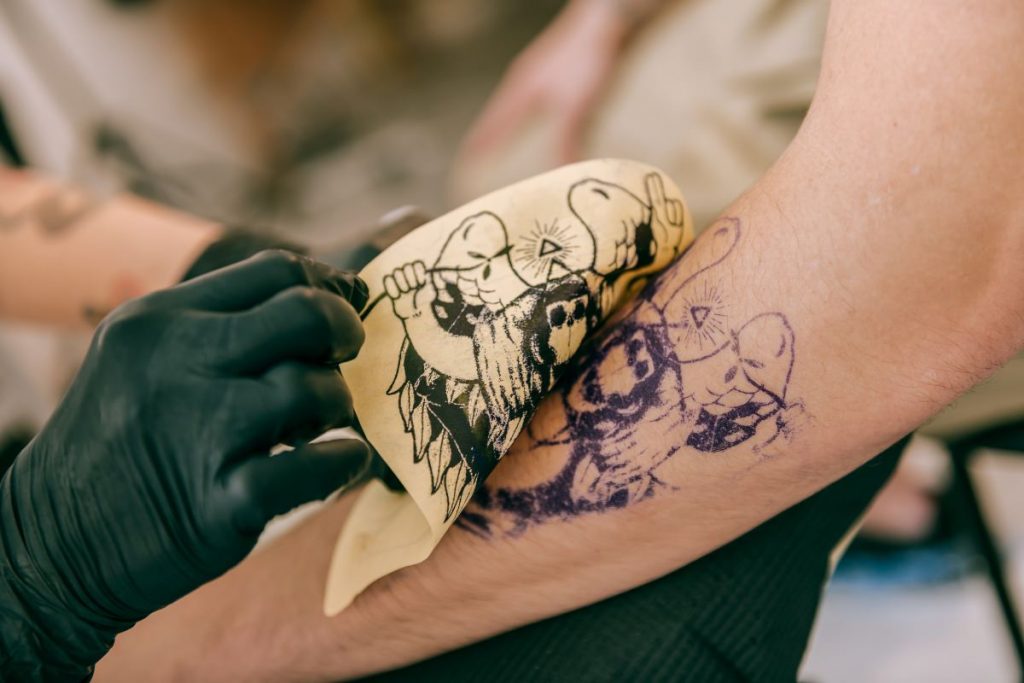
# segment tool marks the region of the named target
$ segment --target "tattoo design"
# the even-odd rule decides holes
[[[571,360],[571,353],[608,312],[614,284],[640,288],[647,277],[643,271],[661,251],[682,243],[685,211],[680,201],[666,198],[661,177],[654,172],[645,178],[646,201],[615,184],[588,178],[571,186],[567,199],[573,221],[538,223],[514,244],[501,217],[487,210],[468,217],[448,236],[431,266],[422,261],[409,262],[383,278],[384,297],[390,300],[395,316],[402,321],[406,335],[388,393],[397,399],[404,430],[413,437],[413,460],[429,468],[432,495],[444,496],[447,521],[462,509],[477,486],[513,443],[543,395],[549,391]],[[613,225],[602,224],[610,216],[617,216]]]
[[[100,204],[88,194],[75,188],[59,187],[39,198],[26,207],[10,213],[0,210],[0,232],[9,232],[34,223],[45,234],[52,237],[59,236],[96,209]]]
[[[803,407],[786,396],[795,355],[793,331],[783,313],[767,312],[734,326],[716,267],[732,254],[742,234],[738,218],[720,220],[698,244],[701,248],[684,257],[685,271],[677,266],[652,283],[634,303],[628,315],[583,355],[557,394],[565,418],[546,433],[531,425],[529,435],[534,446],[568,445],[570,453],[566,466],[548,481],[522,489],[482,487],[457,523],[464,528],[487,536],[498,521],[513,534],[545,519],[622,507],[651,496],[661,485],[657,468],[685,447],[710,455],[750,442],[757,451],[781,436],[788,437]]]

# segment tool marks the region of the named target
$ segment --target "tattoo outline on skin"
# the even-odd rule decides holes
[[[583,354],[555,393],[565,418],[552,430],[539,434],[531,424],[526,433],[535,447],[568,445],[570,454],[564,467],[549,480],[526,488],[495,488],[483,484],[456,525],[487,537],[500,525],[507,533],[518,534],[536,522],[623,507],[651,496],[664,485],[656,470],[684,448],[708,455],[723,453],[741,444],[753,442],[757,453],[780,437],[788,439],[804,411],[801,403],[786,396],[795,358],[795,335],[784,313],[765,312],[733,327],[717,267],[734,252],[742,233],[740,220],[732,217],[720,219],[681,263],[696,268],[673,268],[651,283],[630,307],[629,313]],[[641,433],[653,431],[665,437],[653,439]]]
[[[10,213],[0,210],[0,232],[12,232],[27,225],[34,224],[47,236],[52,237],[60,236],[98,208],[102,204],[83,190],[69,187],[58,187],[36,199],[27,206]]]

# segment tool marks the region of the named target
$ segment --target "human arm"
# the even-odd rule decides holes
[[[304,248],[268,234],[217,224],[125,193],[104,199],[74,185],[63,184],[33,172],[0,167],[0,317],[68,327],[95,326],[105,315],[125,301],[246,258],[266,249],[283,248],[304,254]]]
[[[103,200],[78,187],[62,184],[29,171],[0,168],[0,316],[67,326],[92,325],[123,301],[177,283],[195,258],[224,231],[221,226],[126,194]]]
[[[682,323],[691,306],[672,293],[705,265],[703,273],[727,306],[727,330],[738,334],[766,313],[782,315],[793,335],[793,366],[785,382],[752,371],[741,389],[757,397],[761,391],[783,399],[774,417],[793,413],[778,436],[769,418],[756,423],[755,436],[719,451],[687,445],[696,431],[693,419],[641,421],[635,448],[601,455],[600,471],[640,465],[629,454],[679,447],[655,467],[658,483],[652,495],[626,496],[625,505],[585,508],[586,496],[573,496],[565,514],[539,515],[522,525],[496,503],[469,510],[488,519],[488,531],[453,529],[428,561],[377,582],[336,619],[324,619],[318,611],[328,558],[349,501],[328,508],[291,535],[126,637],[120,665],[126,667],[134,645],[152,668],[201,666],[206,678],[231,678],[227,666],[273,680],[338,678],[393,667],[612,595],[672,571],[744,532],[853,469],[980,381],[1024,344],[1024,178],[1017,167],[1024,151],[1024,95],[1016,86],[1024,76],[1024,8],[1011,1],[890,3],[879,0],[833,2],[819,91],[801,133],[782,159],[668,273],[625,323],[649,332],[654,310],[675,312],[665,322]],[[486,483],[491,493],[529,491],[554,480],[577,457],[593,462],[596,448],[573,454],[577,440],[558,438],[588,406],[570,391],[545,400],[530,429]],[[732,366],[701,365],[678,327],[663,331],[685,380],[681,390],[666,384],[656,403],[686,413],[687,402],[714,398]],[[638,385],[637,363],[614,363],[604,372],[600,360],[628,347],[628,338],[611,336],[578,377],[577,389],[596,378],[607,395],[630,395]],[[753,336],[747,360],[762,360],[761,341],[784,338],[780,325]],[[716,234],[738,225],[740,238],[723,258]],[[182,641],[182,653],[151,652],[143,641],[163,644]],[[206,638],[182,638],[196,629]]]
[[[5,680],[83,681],[120,630],[229,569],[249,552],[266,522],[274,515],[328,494],[366,469],[368,451],[358,439],[295,446],[291,452],[270,457],[271,449],[282,443],[297,443],[352,420],[352,400],[336,364],[354,357],[363,339],[356,309],[365,305],[366,287],[355,276],[286,252],[267,252],[244,262],[130,302],[116,309],[99,327],[80,372],[51,419],[0,479],[0,675]]]
[[[461,153],[470,158],[500,147],[538,114],[553,117],[557,146],[549,163],[560,164],[578,160],[590,115],[613,77],[617,63],[630,39],[667,0],[570,0],[554,20],[511,64],[466,137]]]

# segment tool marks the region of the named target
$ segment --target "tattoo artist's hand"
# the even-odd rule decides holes
[[[610,2],[572,2],[533,43],[515,59],[466,138],[462,152],[468,159],[499,147],[536,115],[553,116],[558,145],[553,163],[562,164],[579,159],[588,120],[610,80],[630,26]]]
[[[78,376],[50,422],[15,461],[0,487],[0,678],[82,679],[121,629],[228,570],[248,554],[268,520],[300,504],[323,497],[357,477],[367,465],[367,448],[357,440],[301,445],[294,450],[270,457],[275,444],[300,442],[353,420],[352,399],[336,365],[355,356],[364,338],[357,310],[366,303],[366,287],[357,277],[291,253],[269,252],[120,306],[100,325]]]

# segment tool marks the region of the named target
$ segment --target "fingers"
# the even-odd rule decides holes
[[[645,178],[645,188],[650,204],[657,213],[665,206],[665,198],[664,183],[659,173],[648,173]]]
[[[268,404],[276,409],[276,418],[267,421],[279,425],[275,431],[273,444],[293,442],[298,439],[314,437],[331,428],[349,426],[355,417],[351,393],[341,373],[337,368],[313,366],[295,363],[287,363],[274,367],[263,376],[263,383],[274,397],[267,397]]]
[[[364,331],[356,309],[346,300],[336,294],[310,287],[294,286],[275,295],[263,303],[243,313],[207,315],[203,320],[210,330],[206,337],[213,343],[207,353],[212,364],[220,370],[233,374],[256,375],[279,363],[291,360],[312,363],[338,363],[353,359],[364,341]]]
[[[675,199],[667,199],[665,206],[666,215],[668,224],[677,227],[681,227],[685,222],[685,210],[682,202]]]
[[[417,261],[412,264],[405,266],[411,270],[407,277],[411,277],[415,283],[415,287],[418,288],[424,286],[427,280],[427,276],[425,264],[421,261]]]
[[[668,198],[666,195],[662,176],[657,173],[649,173],[645,179],[645,188],[655,217],[668,226],[681,227],[685,221],[685,210],[682,202],[676,199]]]
[[[422,261],[417,261],[405,265],[395,270],[391,274],[384,277],[384,285],[385,291],[389,297],[395,299],[409,292],[423,287],[427,281],[427,273],[425,265]]]
[[[238,426],[230,443],[226,444],[228,461],[255,452],[263,452],[280,443],[291,443],[316,437],[331,428],[349,426],[354,422],[354,410],[351,392],[338,368],[289,362],[274,367],[258,379],[231,380],[226,387],[224,402]]]
[[[290,252],[279,250],[269,250],[225,268],[208,273],[168,290],[153,295],[156,300],[163,300],[171,304],[211,311],[242,311],[257,305],[278,293],[291,287],[302,286],[320,289],[345,298],[358,311],[365,305],[368,297],[368,287],[353,273],[336,270],[330,266]]]
[[[258,535],[271,519],[305,503],[324,498],[340,488],[359,480],[369,464],[369,451],[363,442],[352,439],[311,444],[274,456],[257,456],[234,465],[222,475],[225,497],[236,530],[243,535]]]
[[[393,275],[385,275],[383,281],[385,292],[389,298],[396,299],[400,296],[400,291]]]

